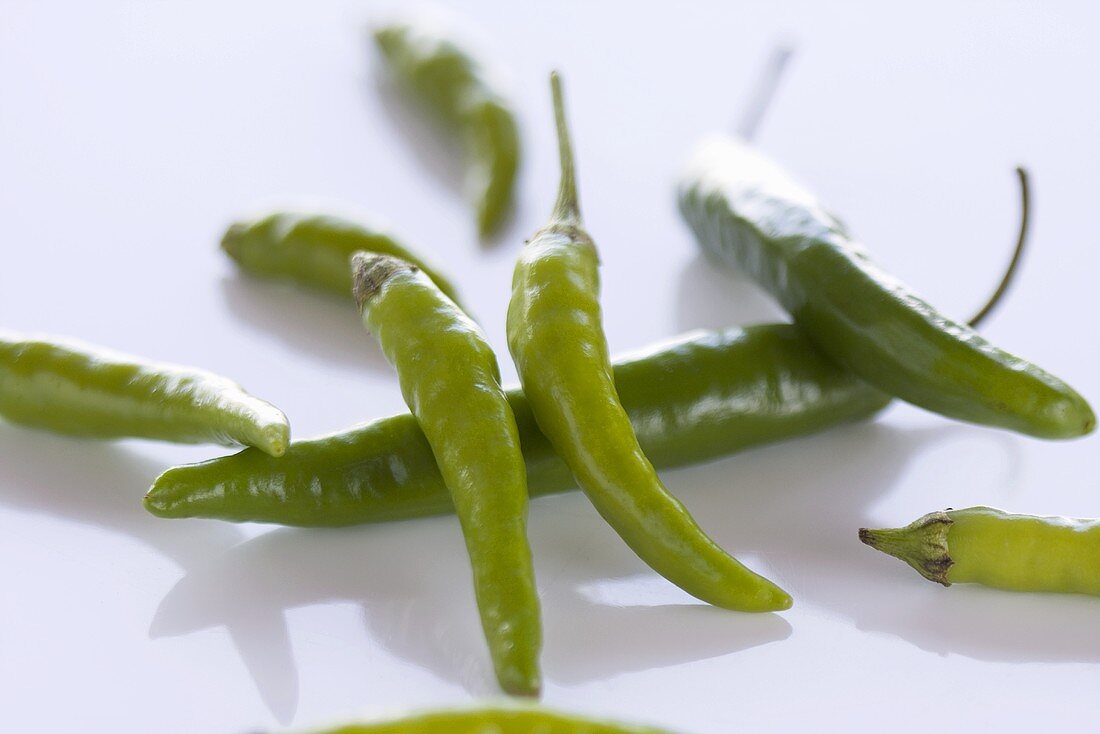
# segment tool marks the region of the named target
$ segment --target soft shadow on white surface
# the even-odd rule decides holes
[[[238,546],[227,554],[219,554],[186,575],[172,588],[155,613],[149,632],[151,639],[170,637],[201,629],[220,627],[225,629],[266,705],[278,722],[287,725],[293,718],[298,705],[299,677],[288,633],[284,610],[294,605],[283,604],[290,589],[306,594],[316,589],[317,575],[328,577],[333,563],[342,568],[339,557],[320,559],[313,557],[324,571],[313,576],[314,584],[309,584],[296,569],[310,554],[268,552],[270,533]]]
[[[856,426],[811,440],[790,463],[779,460],[752,471],[758,452],[729,463],[729,474],[712,475],[728,462],[686,470],[693,498],[698,484],[777,487],[777,491],[748,511],[757,523],[730,529],[729,549],[736,550],[739,539],[776,556],[788,555],[799,575],[790,589],[799,603],[813,604],[852,619],[859,629],[896,636],[926,650],[944,655],[955,654],[987,661],[1100,662],[1100,639],[1090,632],[1100,601],[1084,597],[1011,593],[967,585],[944,589],[924,580],[905,565],[863,546],[856,539],[857,528],[873,523],[861,511],[878,495],[886,493],[912,454],[936,442],[968,435],[988,440],[1001,455],[1000,466],[1011,478],[1021,473],[1018,439],[1001,432],[947,422],[925,431],[907,434],[880,424]],[[677,318],[681,328],[718,327],[728,323],[787,317],[748,277],[732,269],[720,267],[699,252],[681,273]],[[769,532],[753,541],[754,528],[788,528],[779,534]],[[721,508],[703,505],[702,517],[722,517]],[[849,445],[837,445],[845,433],[865,436]],[[828,454],[845,457],[841,465]]]
[[[777,614],[750,615],[732,612],[701,604],[678,604],[623,606],[590,603],[571,595],[556,605],[544,607],[549,644],[545,649],[543,660],[548,679],[566,685],[581,685],[619,675],[731,655],[743,650],[785,640],[794,632],[789,622]]]
[[[284,725],[292,720],[297,707],[299,685],[286,622],[286,610],[318,604],[346,602],[361,604],[373,637],[401,657],[431,669],[443,669],[450,678],[465,676],[474,685],[490,672],[480,668],[480,650],[473,646],[476,623],[461,546],[449,548],[436,520],[382,526],[331,530],[276,529],[242,544],[188,574],[164,597],[151,626],[152,637],[177,636],[208,628],[225,627],[270,711]]]
[[[676,323],[679,329],[723,328],[736,324],[775,322],[789,322],[790,318],[767,294],[744,274],[734,269],[721,266],[698,251],[681,271],[676,302]]]
[[[220,280],[222,296],[232,315],[267,337],[281,341],[294,350],[326,364],[360,369],[364,368],[387,372],[391,371],[376,341],[365,329],[350,293],[346,302],[334,297],[304,291],[287,283],[250,278],[245,276],[232,276]]]
[[[1100,662],[1100,639],[1092,633],[1100,600],[1064,595],[1017,594],[964,585],[944,589],[923,579],[905,565],[859,543],[857,528],[871,524],[866,509],[886,494],[914,457],[942,441],[985,439],[1003,456],[1000,465],[1013,465],[1018,438],[987,429],[946,422],[923,430],[900,430],[883,423],[858,424],[797,442],[797,446],[776,446],[704,466],[679,471],[669,476],[670,486],[689,487],[683,497],[706,526],[730,551],[754,550],[770,561],[798,605],[812,606],[852,620],[858,628],[893,635],[928,651],[990,661],[1043,662]]]
[[[935,588],[898,563],[859,544],[855,530],[868,523],[868,508],[882,499],[920,453],[944,442],[988,437],[994,448],[1010,456],[1016,439],[984,429],[947,423],[908,431],[882,423],[862,423],[703,465],[665,473],[667,482],[719,543],[786,587],[799,605],[852,620],[857,627],[887,633],[929,650],[988,660],[1041,661],[1100,661],[1100,642],[1089,643],[1096,601]],[[294,719],[299,688],[286,619],[287,610],[318,604],[349,602],[362,606],[369,636],[394,656],[481,696],[496,693],[470,587],[468,563],[456,521],[447,517],[337,530],[277,529],[232,548],[189,571],[161,602],[150,631],[153,637],[184,635],[210,628],[226,627],[270,711],[284,724]],[[793,629],[782,616],[736,614],[698,604],[647,570],[578,495],[543,498],[532,503],[531,543],[535,553],[545,626],[544,670],[547,681],[574,686],[620,674],[717,657],[787,638]],[[588,591],[616,578],[644,603],[605,603]]]
[[[395,656],[467,689],[473,695],[497,695],[471,589],[469,567],[457,523],[452,517],[338,530],[277,529],[240,545],[190,573],[171,590],[158,609],[151,633],[155,637],[182,635],[214,627],[226,627],[270,710],[284,724],[293,717],[298,695],[297,673],[291,656],[285,614],[288,609],[322,603],[351,602],[362,605],[369,634]],[[548,505],[581,497],[536,502],[532,510],[541,514],[530,536],[536,558],[546,637],[544,669],[547,680],[574,684],[617,674],[720,656],[786,638],[792,632],[788,622],[775,615],[739,615],[688,603],[629,606],[596,604],[578,592],[578,587],[601,577],[638,575],[648,571],[586,506],[582,513],[558,512]],[[569,538],[599,536],[580,563],[571,554],[554,551],[572,545]],[[691,599],[672,589],[676,601]]]
[[[742,650],[787,639],[793,631],[788,621],[778,614],[744,614],[722,610],[699,602],[647,568],[601,519],[580,493],[571,496],[551,497],[534,504],[530,537],[538,565],[546,641],[542,662],[548,679],[564,685],[579,685],[629,673],[730,655]]]
[[[1015,593],[971,585],[955,585],[949,588],[939,587],[921,579],[909,568],[899,563],[896,569],[878,568],[868,577],[877,583],[876,604],[862,606],[855,618],[858,629],[895,635],[925,650],[945,656],[958,655],[991,662],[1100,663],[1100,642],[1095,633],[1096,618],[1100,613],[1100,600],[1089,596]],[[905,578],[904,572],[912,573],[915,578]]]
[[[87,525],[91,525],[138,540],[168,557],[185,569],[200,559],[210,557],[239,542],[243,536],[239,529],[222,524],[205,522],[187,528],[175,527],[147,513],[142,506],[142,497],[152,482],[165,468],[120,446],[109,443],[74,439],[0,423],[0,505]]]

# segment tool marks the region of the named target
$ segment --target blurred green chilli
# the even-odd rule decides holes
[[[515,116],[499,87],[499,81],[485,62],[477,58],[471,49],[464,47],[451,23],[437,13],[377,28],[374,32],[375,43],[394,79],[430,113],[439,127],[458,138],[464,148],[467,161],[467,187],[476,204],[478,232],[483,237],[489,237],[499,229],[512,208],[516,175],[520,158],[520,144]]]
[[[486,708],[432,712],[386,721],[347,725],[314,734],[674,734],[668,730],[603,721],[536,708],[492,708]]]

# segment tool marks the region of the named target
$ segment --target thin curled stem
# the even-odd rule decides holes
[[[1014,280],[1028,239],[1030,216],[1030,192],[1029,177],[1025,168],[1019,166],[1015,169],[1018,178],[1020,189],[1021,213],[1017,241],[1011,260],[997,288],[983,307],[969,321],[970,327],[977,328],[996,307],[1000,304]]]
[[[581,220],[577,190],[574,159],[571,138],[565,113],[562,84],[559,72],[554,71],[550,74],[560,159],[561,173],[558,195],[552,218],[560,222],[575,224],[580,224]]]

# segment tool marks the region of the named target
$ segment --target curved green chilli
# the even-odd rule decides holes
[[[876,414],[890,400],[823,356],[793,324],[769,324],[718,331],[696,331],[617,360],[613,366],[614,384],[644,453],[659,468],[670,468],[719,458],[749,448],[809,434]],[[413,415],[403,413],[315,439],[294,441],[280,461],[253,449],[229,456],[169,469],[157,479],[144,500],[148,511],[165,518],[202,518],[316,527],[332,527],[410,519],[454,512],[454,507],[427,442]],[[506,391],[519,431],[531,497],[578,488],[568,468],[538,428],[522,390]],[[1005,292],[1001,287],[991,304]]]
[[[389,256],[360,253],[351,258],[355,277],[354,293],[368,329],[375,334],[391,364],[397,369],[402,393],[427,440],[457,510],[474,574],[474,586],[482,623],[499,682],[507,693],[537,696],[540,686],[538,658],[542,638],[539,605],[526,529],[527,509],[526,473],[515,419],[502,389],[497,361],[482,331],[416,267]]]
[[[403,245],[391,234],[382,229],[335,215],[289,211],[276,211],[263,215],[238,221],[229,226],[221,241],[221,248],[241,269],[254,275],[292,281],[298,285],[350,299],[353,286],[349,263],[351,256],[359,250],[394,256],[414,264],[430,277],[449,298],[458,302],[457,292],[454,286],[441,272]]]
[[[282,456],[289,442],[289,426],[285,415],[272,405],[250,395],[231,380],[205,371],[148,361],[74,341],[48,337],[29,337],[0,331],[0,415],[12,422],[74,436],[107,439],[134,437],[183,443],[210,443],[253,446],[272,456]]]
[[[1100,519],[1078,519],[1012,514],[995,508],[978,507],[930,513],[901,529],[859,530],[860,541],[906,562],[926,578],[946,586],[956,583],[973,583],[1013,591],[1073,593],[1100,595]]]
[[[791,324],[770,324],[719,331],[697,331],[618,360],[613,366],[615,387],[644,453],[657,467],[668,468],[719,458],[748,448],[809,434],[873,415],[890,400],[827,359]],[[454,512],[454,507],[430,447],[415,418],[407,413],[384,418],[330,435],[292,442],[284,458],[276,460],[254,449],[196,464],[173,467],[158,477],[145,498],[145,507],[153,514],[167,518],[212,518],[230,521],[330,527],[408,519]],[[539,429],[523,391],[514,388],[505,393],[515,418],[526,466],[528,490],[532,497],[576,489],[575,478]]]
[[[756,446],[817,432],[844,422],[870,417],[890,400],[823,356],[794,325],[772,324],[715,331],[695,331],[617,360],[613,365],[614,385],[645,455],[659,468],[669,468],[717,458]],[[276,460],[253,449],[198,464],[171,468],[158,478],[144,499],[148,511],[165,518],[194,517],[305,526],[339,526],[417,518],[455,511],[425,436],[411,414],[384,418],[331,435],[292,443],[285,458]],[[539,430],[521,389],[506,392],[520,436],[531,497],[577,488],[570,471]],[[970,323],[975,327],[1000,304],[1014,279],[1027,239],[1027,180],[1020,171],[1024,206],[1015,251],[996,291]]]
[[[393,24],[377,29],[374,34],[376,44],[394,77],[428,109],[442,126],[454,132],[464,144],[468,160],[467,187],[476,201],[478,230],[482,237],[491,235],[500,227],[510,210],[520,154],[518,128],[511,107],[496,87],[496,81],[485,65],[447,33],[446,23],[433,18],[431,22],[410,22]]]
[[[594,720],[537,708],[487,708],[433,712],[387,721],[349,725],[326,730],[317,734],[673,734],[667,730]]]
[[[525,246],[515,268],[507,325],[509,348],[538,425],[567,464],[596,509],[645,563],[692,595],[716,606],[747,611],[774,611],[788,608],[792,600],[779,587],[740,564],[705,534],[685,508],[664,486],[643,451],[616,393],[598,301],[598,258],[595,245],[582,227],[577,200],[571,149],[564,114],[560,80],[556,73],[552,77],[562,170],[558,199],[549,224],[534,235]]]
[[[701,144],[679,188],[680,209],[702,247],[717,258],[745,269],[758,283],[775,296],[821,350],[882,391],[948,417],[1005,428],[1042,438],[1071,438],[1089,433],[1095,426],[1095,416],[1086,401],[1062,381],[1034,365],[998,349],[969,328],[942,315],[876,266],[838,220],[826,212],[814,197],[769,160],[732,137],[720,136]]]

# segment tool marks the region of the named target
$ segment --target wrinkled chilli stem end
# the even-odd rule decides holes
[[[550,74],[560,158],[561,174],[558,196],[552,217],[556,220],[579,225],[581,221],[577,191],[572,144],[565,113],[561,77],[556,70]]]
[[[947,541],[948,530],[954,522],[946,512],[933,512],[920,518],[904,528],[888,529],[874,529],[860,528],[859,533],[860,540],[871,547],[904,561],[924,577],[945,586],[951,586],[946,574],[954,562],[949,555]]]
[[[1021,210],[1017,241],[1012,257],[999,285],[983,308],[968,322],[971,327],[977,328],[980,324],[1002,301],[1013,281],[1018,270],[1026,244],[1028,240],[1030,215],[1030,189],[1028,173],[1021,165],[1015,169],[1019,181]]]
[[[377,294],[386,281],[399,272],[415,272],[419,269],[414,265],[398,258],[382,254],[361,251],[353,254],[351,258],[351,267],[353,275],[353,294],[360,310],[362,310],[367,302]]]

